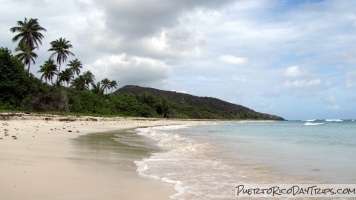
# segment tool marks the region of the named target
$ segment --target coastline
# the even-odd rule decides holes
[[[35,114],[0,114],[0,121],[0,193],[4,199],[106,199],[167,199],[174,194],[173,185],[159,181],[139,176],[136,171],[134,163],[122,165],[123,161],[129,163],[138,156],[144,156],[139,154],[130,157],[130,152],[122,156],[114,156],[110,153],[98,153],[93,150],[72,143],[80,137],[85,137],[91,134],[98,133],[114,132],[120,135],[119,131],[142,127],[202,123],[202,121],[190,120],[177,120],[134,118],[123,118],[81,117]],[[83,155],[83,150],[90,154]]]

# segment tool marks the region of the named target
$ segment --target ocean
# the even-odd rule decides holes
[[[138,134],[154,139],[162,151],[154,153],[150,156],[136,162],[137,170],[140,175],[173,184],[176,193],[171,199],[234,199],[236,184],[356,184],[356,120],[342,120],[330,119],[328,120],[282,121],[270,122],[221,122],[202,125],[191,125],[187,126],[179,125],[143,128],[137,129]]]

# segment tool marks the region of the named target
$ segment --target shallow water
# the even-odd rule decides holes
[[[177,194],[171,198],[178,199],[229,199],[234,197],[234,189],[237,184],[278,183],[289,183],[293,184],[308,183],[351,184],[356,182],[356,142],[356,123],[351,120],[311,120],[307,121],[228,123],[222,123],[194,126],[169,126],[137,129],[139,135],[143,135],[158,141],[158,145],[165,152],[157,152],[150,156],[136,162],[138,171],[141,175],[157,179],[174,184]]]
[[[122,169],[126,169],[131,170],[136,168],[134,161],[149,156],[153,153],[162,151],[155,145],[155,142],[148,138],[146,138],[136,134],[136,131],[128,130],[121,130],[117,131],[100,133],[89,134],[80,136],[77,138],[72,140],[76,148],[75,154],[77,154],[77,158],[82,161],[84,160],[88,162],[105,162],[114,166],[118,166]]]

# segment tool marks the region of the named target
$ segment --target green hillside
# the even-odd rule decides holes
[[[261,113],[255,111],[243,106],[234,104],[220,100],[220,99],[209,97],[201,97],[195,96],[188,94],[161,90],[150,88],[129,85],[123,87],[119,89],[114,93],[119,94],[133,94],[139,96],[142,98],[150,98],[166,99],[169,104],[170,109],[170,113],[168,115],[177,117],[190,118],[196,118],[219,119],[250,119],[273,120],[284,120],[282,117]]]

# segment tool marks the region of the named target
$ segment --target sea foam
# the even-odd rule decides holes
[[[308,120],[301,120],[307,122],[313,122],[317,120],[315,119],[310,119]]]
[[[322,125],[325,123],[317,123],[307,122],[303,125],[307,126],[311,126]]]
[[[231,193],[230,188],[234,188],[236,178],[232,178],[235,169],[220,160],[215,159],[206,155],[214,149],[211,144],[207,143],[198,142],[190,138],[184,137],[170,130],[184,129],[187,126],[164,126],[160,127],[154,127],[137,129],[139,135],[144,135],[158,141],[158,145],[165,151],[152,154],[149,158],[145,158],[140,161],[134,161],[137,167],[137,171],[140,175],[160,180],[167,183],[173,184],[173,188],[177,193],[170,198],[176,199],[197,198],[209,195],[212,200],[221,197],[230,197]],[[214,192],[211,192],[212,188],[214,188]]]
[[[344,120],[340,119],[327,119],[324,121],[329,122],[341,122]]]

